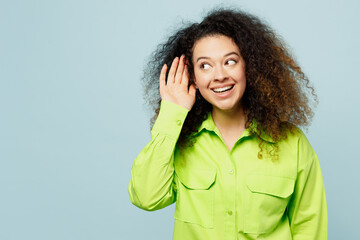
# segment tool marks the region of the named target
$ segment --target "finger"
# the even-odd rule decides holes
[[[173,61],[169,71],[168,78],[167,84],[168,83],[174,83],[175,80],[174,79],[178,64],[179,60],[179,59],[177,56]]]
[[[184,57],[186,56],[182,55],[180,58],[176,73],[175,78],[175,83],[177,83],[181,84],[182,78],[183,78],[184,66],[185,68]]]
[[[168,65],[164,64],[161,70],[159,81],[159,85],[161,89],[162,88],[166,85],[166,76],[167,66]]]
[[[186,87],[186,89],[188,88],[189,80],[188,68],[185,64],[184,69],[182,76],[181,85],[185,90]]]

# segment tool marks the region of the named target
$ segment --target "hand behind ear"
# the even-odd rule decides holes
[[[194,84],[192,84],[188,88],[189,82],[189,76],[187,68],[184,61],[184,55],[182,55],[179,60],[178,56],[174,59],[170,68],[167,81],[166,80],[167,65],[165,64],[162,69],[160,75],[159,82],[161,99],[169,101],[186,108],[190,111],[195,102],[196,88]]]

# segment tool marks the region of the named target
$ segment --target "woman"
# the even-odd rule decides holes
[[[159,88],[161,100],[149,102],[156,106],[155,123],[151,132],[153,137],[134,161],[129,189],[130,198],[133,204],[148,211],[160,209],[176,202],[174,235],[173,239],[197,240],[226,239],[322,240],[327,238],[327,213],[324,187],[318,159],[304,134],[296,127],[309,125],[313,113],[310,105],[316,96],[307,79],[274,32],[257,18],[243,12],[231,10],[218,10],[210,13],[201,23],[192,24],[179,30],[158,48],[144,78],[148,96],[153,97],[151,89]]]

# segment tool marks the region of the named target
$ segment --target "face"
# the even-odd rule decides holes
[[[246,84],[245,67],[245,63],[235,42],[229,37],[221,35],[203,37],[195,42],[193,50],[193,62],[195,79],[195,83],[201,94],[213,107],[213,110],[222,111],[241,111],[241,100],[245,90]]]

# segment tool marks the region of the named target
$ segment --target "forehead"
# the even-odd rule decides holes
[[[232,38],[222,35],[211,35],[213,36],[208,36],[201,38],[195,42],[193,49],[193,56],[194,58],[203,56],[210,57],[216,57],[223,56],[228,53],[231,52],[235,52],[240,54],[239,49],[235,42],[234,42]]]

